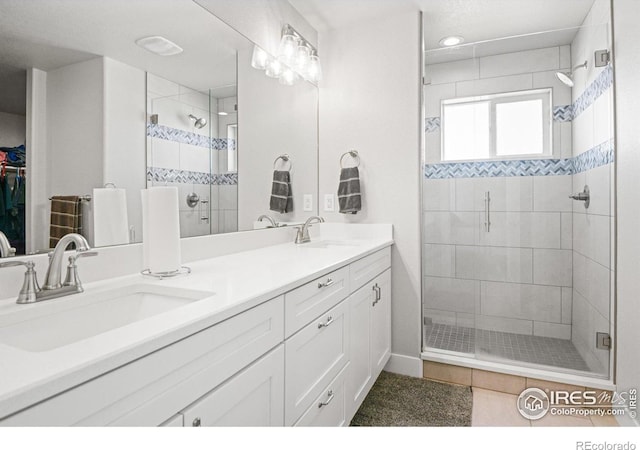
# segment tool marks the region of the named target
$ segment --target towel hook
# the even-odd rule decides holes
[[[292,163],[289,155],[288,154],[284,154],[279,156],[274,160],[273,166],[275,171],[278,162],[281,158],[285,163],[288,162],[289,164],[289,168],[286,170],[291,171],[292,167]]]
[[[340,159],[340,169],[344,168],[343,165],[343,159],[347,156],[351,156],[355,161],[356,159],[356,166],[354,167],[359,167],[360,163],[360,158],[357,150],[351,150],[342,154],[341,158]]]

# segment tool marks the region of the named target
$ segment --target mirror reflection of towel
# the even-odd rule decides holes
[[[293,200],[291,186],[290,171],[283,171],[275,170],[273,174],[272,190],[270,200],[270,210],[282,213],[293,212]]]
[[[339,212],[345,214],[355,214],[361,210],[361,196],[359,175],[359,171],[357,167],[350,167],[341,169],[338,192]]]
[[[60,238],[69,233],[77,233],[82,234],[82,216],[81,201],[79,196],[53,196],[51,200],[51,210],[50,239],[49,244],[50,248],[55,247]]]

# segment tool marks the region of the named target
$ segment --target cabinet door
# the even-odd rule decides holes
[[[349,360],[349,313],[347,302],[343,301],[294,335],[285,342],[286,359],[285,370],[287,380],[285,394],[285,422],[287,426],[294,424],[345,366]]]
[[[370,317],[374,296],[373,283],[367,283],[348,298],[350,313],[350,363],[346,386],[347,408],[348,417],[352,417],[355,413],[368,393],[372,380],[371,337]]]
[[[183,411],[184,421],[185,426],[282,426],[284,415],[284,350],[282,344],[274,350]]]
[[[371,348],[372,368],[374,380],[380,374],[389,359],[391,352],[391,274],[389,269],[373,280],[374,285],[378,285],[379,295],[379,299],[372,305],[371,326],[372,344]]]

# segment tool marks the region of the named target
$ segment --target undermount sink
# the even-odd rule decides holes
[[[344,248],[353,247],[356,245],[348,241],[326,240],[322,240],[318,241],[313,241],[309,243],[302,244],[303,247],[308,248],[323,248],[327,249],[334,248]]]
[[[51,350],[83,340],[157,315],[195,302],[214,295],[214,293],[146,284],[135,284],[96,292],[87,292],[61,299],[48,301],[36,304],[33,309],[15,312],[6,326],[0,326],[0,343],[30,352],[42,352]],[[34,317],[38,307],[42,308],[42,314]]]

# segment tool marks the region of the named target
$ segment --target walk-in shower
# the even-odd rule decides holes
[[[517,368],[512,373],[533,369],[568,376],[612,379],[614,264],[614,170],[613,63],[596,68],[593,51],[611,47],[610,6],[607,0],[595,0],[590,10],[586,10],[573,28],[523,34],[513,37],[502,36],[452,48],[436,48],[425,35],[423,104],[424,134],[422,187],[423,319],[423,359],[477,366],[479,362]],[[560,82],[557,72],[568,73],[574,86]],[[436,17],[425,17],[425,31]]]

